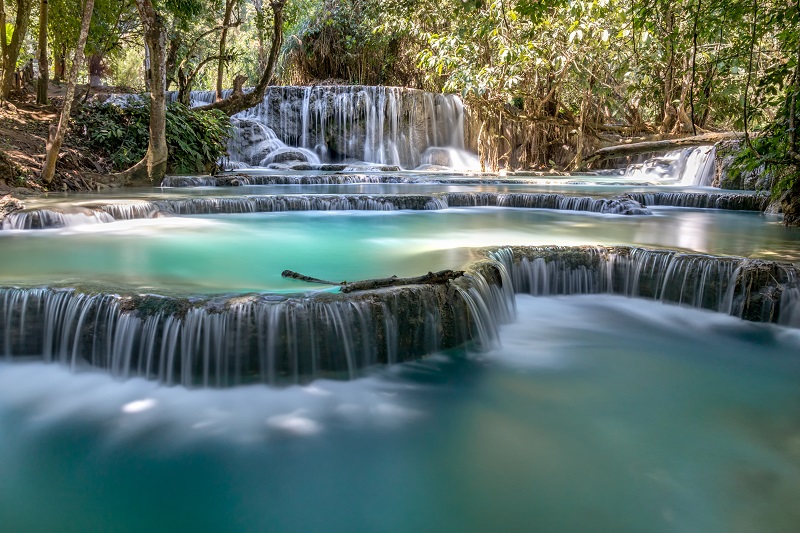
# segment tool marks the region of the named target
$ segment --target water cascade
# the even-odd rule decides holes
[[[715,146],[700,146],[673,150],[664,154],[649,158],[642,162],[629,165],[624,174],[626,178],[657,183],[678,183],[685,186],[710,186],[714,178],[715,166]]]
[[[177,198],[101,203],[87,203],[78,208],[72,207],[63,212],[51,208],[22,210],[7,216],[0,226],[4,230],[43,229],[149,218],[159,216],[299,211],[353,211],[437,210],[458,207],[477,207],[486,206],[576,211],[623,215],[651,215],[645,205],[763,211],[769,203],[769,196],[762,194],[631,192],[619,197],[603,198],[546,193],[451,192],[425,195],[415,194],[327,194],[261,195]]]
[[[283,195],[228,197],[207,197],[127,202],[113,202],[105,204],[87,204],[79,214],[62,213],[49,209],[32,209],[12,214],[2,221],[1,229],[44,229],[156,217],[156,216],[299,211],[343,211],[348,210],[371,211],[418,210],[437,210],[452,207],[493,206],[513,208],[531,208],[627,215],[647,215],[651,213],[638,202],[629,198],[610,198],[572,197],[558,194],[447,193],[427,195]]]
[[[73,208],[66,212],[44,209],[16,212],[0,220],[0,230],[22,230],[56,228],[89,224],[93,224],[114,222],[115,217],[108,213],[94,209],[81,209],[77,210]]]
[[[75,368],[86,364],[105,369],[119,377],[141,376],[168,384],[221,387],[251,382],[300,382],[323,376],[355,376],[359,369],[375,364],[401,362],[472,340],[477,347],[487,349],[496,344],[498,325],[513,320],[515,291],[537,295],[609,293],[648,298],[714,310],[751,320],[800,326],[800,293],[797,269],[789,264],[624,247],[523,247],[485,250],[485,258],[468,266],[468,274],[446,284],[410,286],[346,294],[325,292],[299,297],[256,295],[205,298],[175,298],[147,295],[86,294],[70,289],[0,289],[0,350],[7,359],[38,357]]]
[[[732,193],[703,193],[681,192],[649,192],[645,193],[635,192],[629,192],[624,195],[645,205],[697,208],[707,208],[733,210],[758,211],[764,211],[770,203],[769,193],[748,194]]]
[[[461,299],[445,297],[446,288],[410,287],[373,294],[367,293],[352,297],[330,294],[294,298],[258,296],[199,301],[143,295],[123,297],[111,294],[85,294],[72,290],[46,289],[4,289],[0,291],[0,348],[6,358],[29,358],[35,356],[74,368],[89,364],[123,378],[141,376],[171,385],[218,387],[254,382],[271,383],[293,383],[326,376],[354,377],[359,369],[379,363],[395,363],[463,343],[467,336],[466,312]]]
[[[775,322],[800,328],[798,298],[800,287],[797,268],[791,264],[731,257],[726,258],[672,251],[624,247],[518,247],[489,252],[489,256],[501,262],[510,275],[516,292],[536,295],[587,294],[605,293],[653,299],[717,311],[754,321]]]
[[[457,96],[429,93],[407,88],[376,86],[325,86],[303,87],[282,86],[269,88],[261,104],[233,116],[234,135],[230,145],[228,168],[241,168],[245,166],[272,166],[276,169],[289,162],[308,163],[312,165],[335,162],[362,162],[406,168],[415,168],[421,165],[462,170],[475,170],[479,168],[477,157],[464,149],[464,107]],[[215,100],[214,91],[196,91],[191,94],[192,105],[201,105]]]

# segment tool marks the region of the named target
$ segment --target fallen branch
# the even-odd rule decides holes
[[[720,141],[742,138],[742,133],[736,132],[727,132],[725,133],[711,133],[674,139],[665,139],[661,140],[627,143],[611,146],[599,149],[590,157],[590,161],[602,158],[619,157],[651,152],[656,152],[670,150],[676,148],[714,144]]]
[[[333,282],[319,279],[319,278],[310,277],[291,270],[284,270],[281,275],[282,277],[296,279],[302,281],[313,283],[317,283],[331,285],[340,285],[345,282]]]
[[[339,285],[341,292],[347,293],[356,291],[367,290],[390,287],[423,284],[443,284],[464,275],[464,271],[443,270],[436,272],[429,272],[424,275],[414,277],[400,278],[393,276],[386,278],[380,278],[349,282],[345,281],[339,282],[332,282],[309,276],[304,275],[294,271],[288,270],[284,270],[281,275],[284,277],[312,283],[317,283],[331,285]]]

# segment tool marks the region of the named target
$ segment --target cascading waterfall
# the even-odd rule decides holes
[[[710,186],[713,180],[716,164],[716,147],[712,145],[683,148],[670,151],[665,154],[649,158],[643,162],[629,165],[625,171],[625,176],[634,180],[638,180],[658,182],[677,183],[686,186]]]
[[[89,364],[123,378],[140,376],[170,385],[221,387],[253,382],[270,383],[297,383],[325,376],[354,377],[359,369],[380,363],[400,362],[464,343],[468,334],[467,316],[462,299],[444,299],[440,293],[447,289],[412,286],[350,298],[330,293],[313,297],[288,298],[266,295],[199,302],[154,296],[123,297],[107,294],[88,295],[69,289],[0,289],[0,348],[6,358],[39,358],[74,368]]]
[[[270,87],[260,104],[233,116],[234,135],[230,145],[229,169],[244,166],[268,166],[291,161],[306,162],[316,166],[322,162],[356,161],[414,169],[422,164],[467,170],[479,169],[477,157],[467,152],[464,146],[464,111],[460,99],[454,95],[433,94],[407,88],[376,86],[332,86],[292,87]],[[191,94],[192,105],[209,104],[215,97],[213,91],[196,91]]]
[[[64,212],[47,209],[24,211],[13,213],[0,221],[0,230],[22,230],[56,228],[89,224],[94,224],[114,222],[116,218],[111,214],[93,209],[75,210]]]
[[[606,198],[582,197],[551,193],[468,193],[454,192],[425,195],[400,194],[390,195],[325,195],[321,194],[303,195],[252,195],[237,197],[204,197],[114,202],[103,204],[87,204],[80,208],[71,207],[68,212],[60,212],[54,208],[25,210],[11,214],[2,221],[2,230],[22,230],[55,228],[147,218],[156,216],[297,211],[327,211],[358,210],[362,211],[435,210],[456,207],[475,207],[486,206],[577,211],[622,215],[648,215],[652,213],[644,205],[651,205],[738,210],[764,210],[769,202],[769,196],[762,194],[692,193],[627,193],[622,197]]]
[[[627,247],[517,247],[484,250],[485,258],[470,265],[466,274],[446,284],[407,286],[346,294],[320,293],[297,297],[254,295],[209,298],[204,300],[146,295],[84,294],[72,289],[16,288],[0,289],[0,349],[6,358],[39,358],[74,368],[89,364],[123,378],[140,376],[173,385],[219,387],[254,382],[272,383],[301,382],[324,376],[352,377],[364,366],[405,361],[470,341],[483,350],[496,344],[498,325],[512,320],[515,313],[514,293],[541,295],[610,293],[659,300],[719,311],[749,320],[775,322],[800,328],[800,276],[792,264]]]
[[[229,197],[206,197],[158,200],[87,205],[79,215],[63,214],[51,209],[29,210],[13,214],[3,221],[2,229],[44,229],[80,225],[88,223],[100,223],[174,215],[221,214],[297,211],[339,211],[348,210],[371,211],[416,210],[437,210],[452,207],[485,206],[549,209],[627,215],[650,215],[650,211],[631,198],[611,198],[571,197],[558,194],[447,193],[428,195],[276,195]]]
[[[676,192],[629,192],[624,195],[645,205],[699,208],[707,208],[733,210],[765,211],[770,202],[769,193],[748,194],[734,193],[698,193]]]
[[[671,251],[623,247],[521,247],[502,249],[490,252],[489,256],[501,262],[509,272],[516,292],[543,295],[608,293],[677,303],[721,312],[754,321],[775,322],[800,328],[798,296],[800,292],[796,266],[786,264],[732,257],[720,257]]]

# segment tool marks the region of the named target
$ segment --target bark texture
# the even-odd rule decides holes
[[[6,30],[6,25],[5,6],[3,0],[0,0],[0,50],[2,53],[2,62],[3,72],[2,81],[0,85],[0,98],[7,99],[13,86],[17,60],[28,28],[32,5],[32,0],[17,0],[17,7],[13,33],[9,42]]]
[[[37,104],[46,104],[48,100],[49,68],[47,50],[48,0],[40,0],[40,6],[38,52],[39,76],[37,84]]]
[[[159,183],[166,173],[167,168],[168,150],[166,139],[166,28],[163,20],[156,10],[151,0],[135,0],[143,26],[146,47],[149,58],[149,67],[147,77],[150,93],[149,141],[147,153],[141,161],[117,177],[130,184],[151,185]]]
[[[341,292],[346,293],[365,290],[371,290],[390,287],[399,287],[409,285],[432,284],[443,284],[460,277],[464,275],[464,271],[443,270],[436,272],[429,272],[424,275],[413,277],[399,278],[395,276],[350,282],[345,281],[339,282],[332,282],[301,274],[297,272],[289,270],[284,270],[281,275],[285,277],[307,282],[341,286]]]
[[[47,144],[46,157],[41,177],[43,182],[48,183],[52,181],[61,146],[68,127],[78,74],[83,60],[84,50],[87,39],[94,6],[94,0],[85,0],[82,16],[80,33],[69,76],[66,94],[59,121],[56,127],[51,126]]]

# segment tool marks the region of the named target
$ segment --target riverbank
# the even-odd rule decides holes
[[[112,172],[110,162],[82,144],[82,137],[75,135],[67,135],[62,150],[53,183],[43,184],[39,177],[45,158],[46,140],[50,126],[57,123],[64,96],[65,86],[51,84],[49,105],[36,104],[34,94],[17,95],[8,101],[0,103],[0,195],[30,196],[50,191],[83,191],[96,190],[106,187],[102,177]],[[76,91],[82,100],[86,94],[86,86],[79,86]]]

